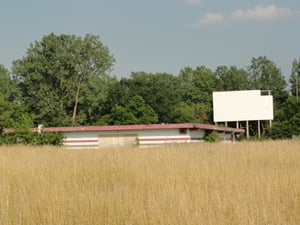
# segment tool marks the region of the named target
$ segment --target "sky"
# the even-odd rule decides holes
[[[1,0],[0,15],[0,63],[10,70],[13,60],[21,59],[25,54],[31,43],[42,40],[42,37],[51,33],[60,34],[69,34],[83,37],[87,34],[98,35],[102,43],[108,47],[116,61],[110,74],[119,77],[129,77],[132,72],[164,73],[179,74],[181,69],[187,66],[194,68],[198,66],[204,66],[214,70],[219,66],[235,66],[246,69],[250,64],[253,57],[265,56],[274,62],[281,70],[284,76],[289,77],[293,59],[300,59],[300,0],[294,0],[25,0]]]

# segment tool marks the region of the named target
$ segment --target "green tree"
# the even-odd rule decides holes
[[[108,95],[107,93],[108,98],[106,98],[104,105],[104,114],[109,114],[114,106],[116,105],[125,106],[128,102],[130,98],[128,88],[124,85],[121,84],[121,81],[117,80],[113,80],[108,87]]]
[[[203,123],[208,123],[212,122],[212,93],[216,87],[216,78],[214,73],[209,69],[203,66],[193,69],[190,67],[186,67],[182,69],[179,75],[179,82],[180,86],[178,89],[181,96],[181,100],[185,102],[190,105],[193,109],[193,120]]]
[[[22,99],[25,105],[28,106],[29,110],[36,113],[40,122],[50,125],[68,125],[77,123],[76,119],[82,86],[87,82],[88,78],[95,76],[101,77],[110,69],[113,64],[114,60],[110,54],[108,48],[101,43],[98,36],[91,35],[87,35],[83,38],[64,34],[58,35],[52,34],[43,37],[41,41],[31,44],[26,54],[23,58],[13,62],[13,72],[14,78],[22,92]]]
[[[28,130],[33,127],[35,126],[34,123],[34,119],[35,115],[33,114],[28,113],[27,109],[25,106],[21,105],[15,105],[13,108],[12,112],[7,120],[7,127],[9,128],[13,128],[17,130]]]
[[[2,65],[0,63],[0,95],[7,99],[9,98],[9,94],[11,89],[11,83],[10,74],[8,70]]]
[[[193,117],[195,122],[202,123],[212,123],[213,120],[212,115],[212,105],[210,102],[209,104],[200,102],[201,103],[196,103],[192,104],[193,112]]]
[[[131,98],[129,102],[127,107],[128,111],[132,112],[136,119],[136,123],[139,124],[146,124],[157,123],[158,121],[158,116],[152,108],[152,107],[146,104],[144,100],[141,96],[133,96],[135,97]]]
[[[105,72],[109,70],[112,66],[114,61],[113,57],[109,53],[108,48],[101,43],[98,36],[92,35],[86,35],[84,39],[79,38],[75,41],[74,52],[74,60],[75,58],[74,66],[76,86],[75,102],[74,105],[72,119],[72,124],[76,124],[75,123],[81,87],[84,82],[91,76],[100,76],[105,74]]]
[[[10,73],[4,66],[0,64],[0,95],[4,97],[4,99],[10,102],[12,102],[16,100],[20,97],[20,93],[17,88],[15,83],[12,79]]]
[[[81,93],[81,97],[79,98],[77,119],[80,124],[88,125],[94,123],[102,116],[106,114],[107,110],[107,100],[112,98],[109,95],[109,90],[112,85],[116,82],[116,78],[104,75],[100,77],[96,76],[90,76],[87,80],[82,86]]]
[[[219,91],[227,91],[244,90],[249,90],[248,73],[243,69],[239,69],[235,66],[232,66],[229,68],[225,66],[220,66],[216,69],[215,73],[217,81],[216,82],[216,89]]]
[[[249,78],[250,88],[253,89],[266,90],[270,90],[273,97],[274,103],[274,114],[276,115],[278,110],[282,107],[288,96],[286,89],[286,84],[285,79],[280,70],[275,63],[268,59],[267,57],[263,56],[264,57],[252,58],[251,63],[248,69],[249,74]],[[256,123],[251,121],[250,126],[250,133],[252,133],[251,128]],[[276,127],[277,120],[275,116],[274,124],[272,124]],[[266,121],[261,124],[266,124],[263,126],[267,127]]]
[[[267,136],[268,136],[274,139],[281,139],[290,138],[294,135],[299,136],[300,134],[300,101],[295,98],[297,97],[291,96],[282,104],[281,109],[276,111],[275,118],[272,128],[268,130]]]
[[[267,90],[271,90],[274,100],[275,106],[279,105],[279,104],[284,102],[288,95],[287,91],[285,90],[286,86],[286,82],[285,79],[277,65],[266,57],[252,58],[250,67],[248,68],[249,76],[250,88],[252,89]]]
[[[300,59],[298,60],[294,59],[296,60],[293,60],[292,67],[291,75],[289,81],[291,85],[291,92],[292,96],[298,96],[299,99],[300,93]]]
[[[211,109],[210,105],[208,105],[204,103],[195,103],[179,102],[179,103],[175,105],[174,111],[172,113],[173,117],[173,121],[179,123],[206,123],[206,122],[211,120],[210,115]]]
[[[179,102],[179,103],[175,105],[174,109],[172,114],[173,118],[172,120],[177,123],[195,122],[196,122],[194,116],[194,110],[192,106],[185,102]]]
[[[12,108],[11,104],[4,99],[4,98],[5,97],[0,95],[0,133],[2,133],[4,127],[5,128],[7,125],[7,121],[9,118],[12,112]]]
[[[100,119],[97,124],[100,125],[121,125],[142,124],[146,124],[157,123],[158,121],[158,117],[156,113],[154,111],[149,105],[145,104],[145,102],[141,96],[133,96],[129,101],[127,105],[125,106],[116,105],[112,108],[111,113],[106,115],[101,118]]]
[[[136,118],[133,113],[133,112],[130,111],[125,107],[119,105],[115,105],[112,109],[110,114],[107,114],[100,118],[98,122],[95,124],[100,125],[128,125],[137,124],[137,122]]]
[[[166,123],[173,122],[171,113],[173,110],[175,105],[180,101],[179,86],[178,78],[170,74],[164,73],[158,73],[154,74],[142,72],[133,72],[130,78],[124,78],[120,80],[120,83],[126,96],[130,98],[138,95],[142,97],[147,105],[148,105],[157,113],[158,117],[160,123],[164,122]]]
[[[183,85],[182,90],[184,90],[183,96],[183,100],[189,102],[196,103],[200,103],[211,104],[212,100],[212,93],[216,86],[216,78],[213,72],[209,69],[203,66],[201,66],[194,69],[190,67],[186,67],[182,69],[179,75],[181,85]]]

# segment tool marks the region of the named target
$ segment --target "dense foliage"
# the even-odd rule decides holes
[[[86,105],[82,103],[85,99],[81,94],[83,92],[87,93],[92,86],[88,82],[94,82],[99,83],[98,79],[107,80],[105,72],[110,69],[114,61],[113,57],[110,54],[107,47],[102,44],[97,36],[91,35],[87,35],[83,38],[77,37],[73,35],[58,35],[51,34],[44,37],[41,42],[36,42],[30,46],[25,57],[13,62],[13,74],[14,80],[21,93],[21,101],[33,112],[37,115],[36,120],[42,123],[54,126],[60,125],[79,124],[83,123],[86,119],[82,110],[90,111],[89,107],[82,109]],[[99,95],[102,94],[100,89]],[[81,110],[78,109],[81,105]],[[81,116],[79,119],[78,114]]]
[[[0,65],[0,129],[5,127],[20,129],[35,127],[39,124],[46,126],[99,125],[134,124],[165,123],[186,122],[213,123],[212,112],[212,91],[248,90],[253,89],[270,90],[274,98],[275,118],[271,129],[266,121],[261,123],[263,133],[266,137],[275,138],[289,138],[295,135],[300,135],[300,102],[299,98],[300,60],[295,59],[292,63],[291,73],[288,82],[284,79],[289,75],[283,75],[279,67],[267,57],[263,56],[252,58],[249,66],[243,69],[232,66],[218,66],[215,71],[203,66],[182,68],[177,75],[162,73],[132,72],[130,77],[118,79],[110,74],[114,60],[107,46],[103,45],[98,36],[87,35],[83,38],[65,34],[57,35],[52,33],[31,44],[23,58],[13,61],[12,71],[8,71],[4,66]],[[250,131],[252,135],[256,135],[255,122],[250,122]],[[117,75],[122,78],[122,73]]]
[[[208,133],[204,136],[204,140],[211,143],[220,141],[220,138],[218,133],[213,131],[214,132],[210,132]]]
[[[35,145],[54,145],[58,146],[62,145],[63,141],[63,135],[60,133],[34,133],[27,130],[22,130],[24,131],[18,131],[11,133],[2,133],[0,136],[0,145],[4,145],[2,144],[8,145],[17,144],[28,145],[26,144]]]

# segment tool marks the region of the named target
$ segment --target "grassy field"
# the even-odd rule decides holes
[[[167,224],[190,225],[201,224],[206,225],[231,224],[285,225],[300,224],[300,141],[267,141],[265,142],[247,142],[232,144],[210,144],[174,145],[157,148],[146,148],[91,150],[71,150],[49,147],[0,147],[0,224],[7,225],[60,225],[65,224],[92,225],[97,224],[118,225],[124,224],[147,225]]]

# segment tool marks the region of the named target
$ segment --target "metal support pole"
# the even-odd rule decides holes
[[[260,124],[260,120],[258,120],[258,125],[257,123],[258,129],[258,138],[261,138],[261,133]]]
[[[246,121],[246,136],[248,140],[249,138],[249,121]]]
[[[233,132],[231,134],[233,144],[235,141],[235,133]]]

